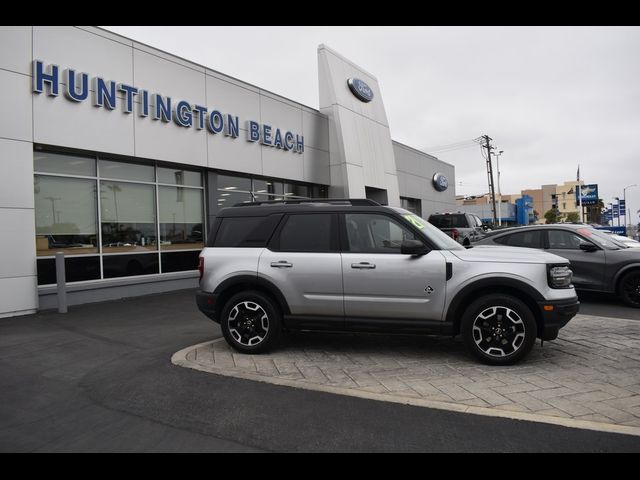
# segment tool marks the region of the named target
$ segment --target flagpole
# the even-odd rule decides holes
[[[580,183],[580,167],[578,164],[577,176],[578,186],[577,184],[579,203],[580,219],[581,223],[584,223],[583,209],[582,206],[582,189]]]

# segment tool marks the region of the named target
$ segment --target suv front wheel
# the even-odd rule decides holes
[[[536,337],[536,324],[532,311],[520,300],[512,296],[495,294],[482,297],[472,303],[466,310],[462,318],[461,328],[462,338],[471,353],[486,364],[497,365],[508,365],[513,364],[525,357],[534,345]]]
[[[281,332],[281,315],[277,306],[270,298],[258,291],[245,291],[235,295],[227,301],[222,311],[220,325],[225,339],[229,345],[239,352],[249,354],[266,352],[275,346]]]

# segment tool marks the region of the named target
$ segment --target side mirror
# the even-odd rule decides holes
[[[579,247],[582,251],[589,252],[593,252],[598,250],[598,248],[596,245],[589,243],[581,243]]]
[[[420,255],[428,253],[428,250],[422,242],[418,240],[403,240],[401,244],[401,253],[409,255]]]
[[[482,226],[482,230],[485,231],[486,231],[490,230],[489,226],[484,224]]]

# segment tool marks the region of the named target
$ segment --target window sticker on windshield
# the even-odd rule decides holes
[[[406,219],[413,225],[419,229],[422,229],[426,226],[420,221],[420,219],[414,215],[407,214],[403,216]]]

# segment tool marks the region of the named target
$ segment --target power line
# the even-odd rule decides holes
[[[460,148],[466,148],[473,144],[474,140],[465,140],[461,141],[448,144],[433,146],[424,148],[427,151],[431,151],[435,152],[437,151],[452,150]]]

